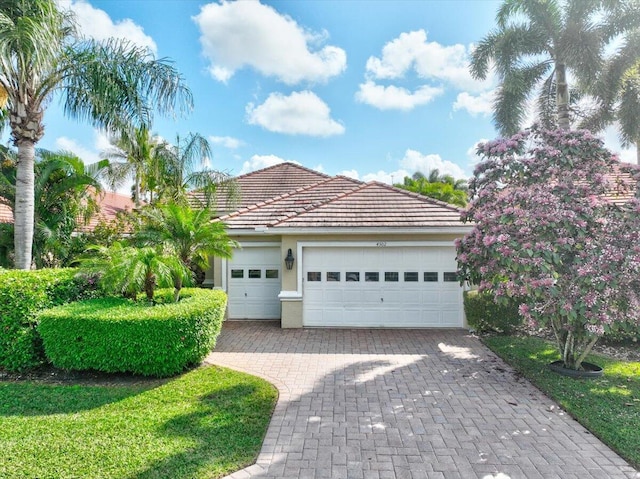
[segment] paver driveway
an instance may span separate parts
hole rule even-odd
[[[512,478],[640,478],[640,474],[588,432],[539,391],[517,375],[476,339],[462,331],[400,330],[280,329],[278,322],[225,322],[216,348],[207,358],[208,362],[242,370],[268,379],[278,387],[280,396],[257,463],[230,476],[235,479],[251,477],[268,478]]]

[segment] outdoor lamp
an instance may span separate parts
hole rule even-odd
[[[287,270],[291,270],[293,266],[294,262],[294,258],[292,253],[292,249],[290,248],[289,247],[287,255],[285,258],[285,263]]]

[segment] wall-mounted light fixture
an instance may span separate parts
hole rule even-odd
[[[291,270],[293,268],[294,260],[291,247],[290,249],[289,247],[287,255],[284,260],[285,262],[286,268],[287,270]]]

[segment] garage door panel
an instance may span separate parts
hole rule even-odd
[[[303,249],[303,273],[306,280],[308,270],[320,273],[321,281],[303,282],[303,323],[307,326],[380,327],[461,327],[463,323],[462,308],[462,291],[458,284],[444,281],[445,272],[451,273],[456,271],[455,252],[453,247],[424,247],[355,248],[341,247],[316,247]],[[333,272],[331,278],[339,277],[340,281],[327,281],[327,272]],[[377,281],[365,281],[377,277]]]
[[[233,257],[228,264],[228,318],[233,319],[279,319],[281,315],[281,308],[278,296],[281,290],[281,270],[280,247],[247,247],[235,251]]]

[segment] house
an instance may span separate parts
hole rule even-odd
[[[241,245],[231,260],[216,258],[206,275],[205,284],[228,291],[228,319],[280,319],[282,328],[319,327],[399,327],[416,328],[465,326],[461,287],[457,279],[454,240],[471,229],[460,221],[460,212],[457,207],[377,182],[364,183],[344,176],[332,177],[292,163],[283,163],[237,177],[241,197],[235,208],[221,197],[217,207],[223,212],[216,220],[226,223],[229,235]]]
[[[85,233],[91,231],[102,221],[109,223],[115,221],[117,214],[121,212],[132,211],[135,206],[133,201],[130,196],[112,192],[103,191],[99,193],[95,192],[93,194],[100,207],[100,211],[91,217],[88,223],[84,225],[82,219],[78,219],[78,233]],[[0,223],[13,223],[14,219],[12,209],[7,205],[0,202]]]

